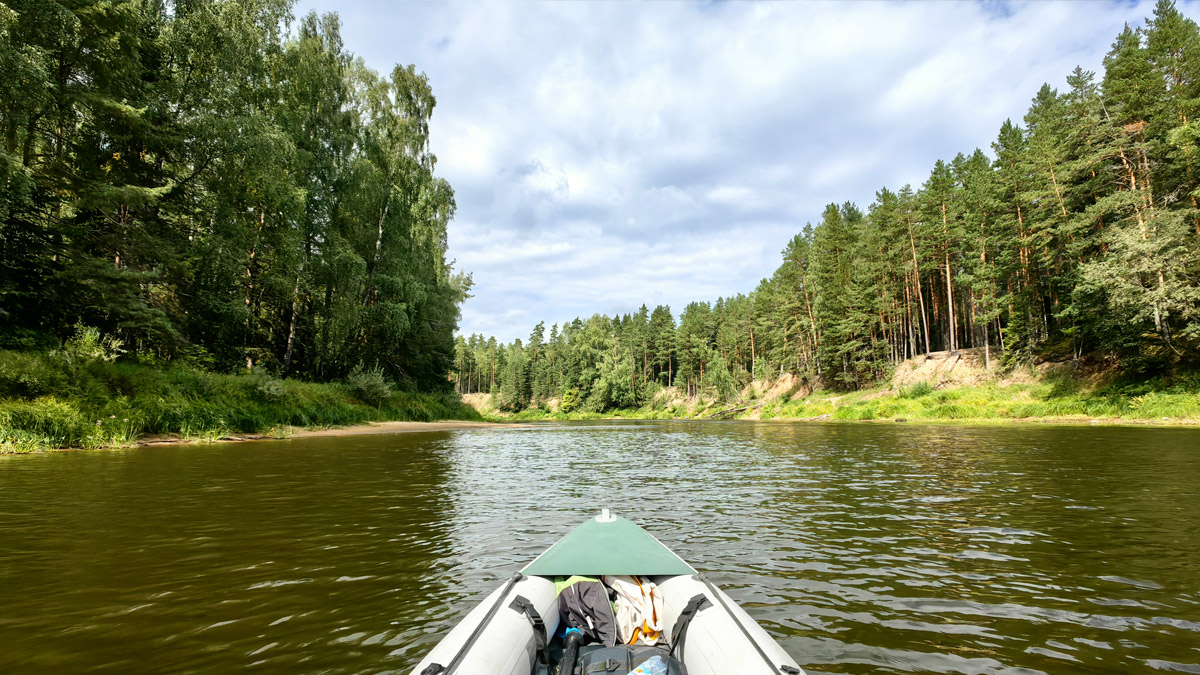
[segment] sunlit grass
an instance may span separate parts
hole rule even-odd
[[[853,392],[817,391],[802,399],[768,401],[757,411],[759,419],[828,420],[884,420],[992,422],[1039,421],[1082,422],[1096,420],[1107,422],[1183,422],[1200,420],[1200,378],[1171,381],[1155,380],[1090,389],[1084,382],[1067,378],[1059,378],[1033,384],[985,384],[938,390],[932,383],[920,382],[895,389],[885,385]],[[518,420],[661,419],[702,418],[727,406],[705,401],[690,408],[682,405],[649,405],[639,410],[563,414],[542,409],[527,410],[508,418]]]
[[[1080,384],[1057,381],[1033,385],[1025,384],[1002,385],[990,384],[941,390],[920,383],[894,391],[876,389],[842,396],[819,391],[805,399],[775,406],[770,409],[770,417],[804,419],[829,415],[829,419],[846,420],[896,419],[923,420],[1011,420],[1043,419],[1064,421],[1099,419],[1138,421],[1179,421],[1200,419],[1200,388],[1193,383],[1177,383],[1153,382],[1139,386],[1140,394],[1123,387],[1111,387],[1089,390]]]

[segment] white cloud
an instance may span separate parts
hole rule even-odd
[[[1059,87],[1076,64],[1095,71],[1124,22],[1138,24],[1152,12],[1152,3],[768,3],[410,3],[304,0],[296,10],[340,11],[346,44],[379,71],[410,62],[429,75],[438,103],[430,129],[439,171],[457,191],[458,212],[449,234],[452,257],[476,278],[475,296],[464,306],[462,331],[525,338],[536,321],[561,322],[581,315],[634,312],[640,304],[670,304],[677,312],[689,301],[750,291],[777,266],[782,246],[829,202],[856,201],[865,209],[879,188],[922,183],[936,159],[989,146],[1005,117],[1019,120],[1042,81]]]

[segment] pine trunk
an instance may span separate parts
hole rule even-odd
[[[947,240],[944,245],[945,274],[947,297],[949,332],[949,352],[957,351],[957,331],[954,307],[954,298],[952,288],[952,275],[949,251],[947,208],[944,199],[941,204],[941,212],[943,223],[943,233]]]
[[[914,267],[914,280],[916,284],[918,304],[919,304],[922,325],[925,342],[925,354],[927,355],[931,352],[929,332],[929,323],[926,313],[924,299],[919,274],[919,264],[912,227],[911,221],[908,221],[908,230],[912,256]]]

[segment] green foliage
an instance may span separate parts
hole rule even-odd
[[[116,360],[124,351],[123,346],[123,341],[113,336],[102,335],[99,329],[76,324],[75,333],[66,343],[63,352],[70,360],[83,363],[98,360],[109,362]]]
[[[110,359],[127,349],[129,356],[179,360],[225,372],[261,366],[278,375],[326,381],[347,377],[357,363],[376,361],[390,379],[425,391],[446,389],[459,306],[469,293],[471,278],[453,273],[446,259],[446,228],[455,208],[452,188],[435,174],[428,133],[435,102],[430,82],[411,65],[382,75],[368,69],[343,44],[337,15],[292,17],[290,0],[215,0],[195,3],[113,2],[43,2],[19,0],[0,5],[0,252],[0,348],[45,349],[44,335],[81,360]],[[279,386],[270,383],[262,395],[279,396]]]
[[[531,393],[529,373],[529,360],[519,340],[518,340],[504,361],[500,379],[501,384],[498,393],[498,407],[503,410],[514,412],[518,412],[528,407],[531,401]]]
[[[72,379],[66,369],[67,365],[65,357],[55,353],[43,354],[24,352],[0,351],[0,398],[35,398],[63,390],[73,385]]]
[[[346,378],[346,383],[352,393],[360,400],[375,406],[380,406],[391,398],[393,391],[391,383],[387,380],[383,370],[377,366],[366,370],[360,365],[353,370]]]
[[[933,392],[933,387],[928,381],[921,381],[909,386],[901,387],[895,396],[898,399],[916,399],[927,395]]]
[[[380,420],[431,421],[442,419],[479,419],[478,414],[450,393],[393,392],[382,400],[375,384],[360,392],[352,386],[275,379],[261,370],[233,375],[208,373],[183,365],[142,364],[98,359],[79,369],[61,353],[0,352],[0,453],[61,447],[93,448],[126,445],[147,434],[176,434],[197,440],[215,440],[232,433],[256,433],[285,437],[287,427],[340,426]],[[364,376],[375,379],[369,370]]]
[[[1076,68],[1062,92],[1044,84],[1034,95],[1023,121],[1005,120],[991,145],[992,157],[979,148],[936,162],[920,188],[881,189],[865,212],[853,203],[828,203],[816,224],[806,224],[784,248],[780,267],[749,294],[689,304],[677,318],[666,308],[568,323],[526,358],[525,371],[495,370],[494,364],[514,357],[514,349],[477,335],[464,340],[456,364],[460,391],[482,391],[496,383],[506,392],[507,377],[530,378],[529,400],[536,402],[574,388],[594,411],[635,407],[645,401],[649,383],[674,387],[681,396],[728,399],[756,379],[793,374],[805,385],[861,393],[888,379],[899,362],[936,351],[981,349],[988,369],[1013,370],[1049,354],[1074,360],[1098,351],[1116,356],[1126,371],[1143,379],[1192,371],[1200,361],[1200,123],[1200,29],[1169,0],[1160,0],[1144,27],[1123,29],[1108,54],[1102,76]],[[1095,400],[1074,401],[1066,394],[1035,410],[1014,401],[999,413],[1006,416],[1102,409]],[[939,401],[919,384],[900,392],[895,400],[942,405],[932,417],[955,419],[971,414],[961,402]],[[839,411],[841,415],[887,417],[889,403]]]
[[[573,388],[564,392],[559,407],[559,411],[563,413],[570,413],[580,409],[580,401],[578,389]]]
[[[598,375],[590,389],[590,393],[584,407],[589,411],[600,412],[611,409],[632,409],[638,406],[639,398],[635,383],[632,361],[622,357],[618,352],[604,359],[598,365]]]
[[[716,394],[719,400],[726,401],[732,399],[736,394],[737,388],[734,378],[730,373],[724,359],[718,354],[711,358],[708,369],[702,382],[706,386],[711,388]]]
[[[273,377],[262,368],[255,368],[252,372],[251,377],[255,383],[255,389],[257,393],[263,400],[275,403],[283,402],[287,397],[288,393],[284,380]]]

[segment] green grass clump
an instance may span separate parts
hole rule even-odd
[[[870,420],[878,418],[878,411],[874,405],[859,403],[857,404],[844,406],[836,409],[832,416],[834,419],[847,420]]]
[[[922,381],[906,387],[901,387],[895,396],[898,399],[913,399],[928,395],[933,392],[933,387],[928,381]]]
[[[449,419],[481,419],[478,413],[451,394],[398,391],[379,374],[369,371],[346,383],[316,383],[276,378],[261,371],[232,374],[208,373],[183,364],[149,364],[105,358],[105,352],[86,354],[60,350],[49,352],[0,352],[0,453],[28,452],[48,448],[93,448],[131,445],[145,435],[178,435],[188,439],[211,441],[233,434],[263,434],[285,438],[290,427],[333,427],[376,421],[431,421]]]

